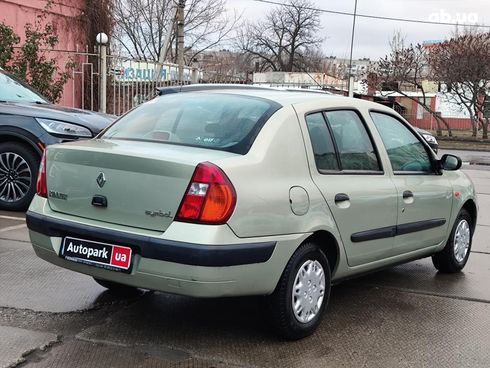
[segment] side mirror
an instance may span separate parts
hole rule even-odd
[[[455,171],[460,169],[462,165],[462,161],[460,157],[450,154],[444,154],[440,160],[440,168],[447,171]]]

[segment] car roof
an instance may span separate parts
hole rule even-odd
[[[250,85],[230,84],[197,84],[193,85],[158,88],[159,95],[164,95],[176,93],[190,93],[231,94],[261,98],[276,102],[283,106],[291,105],[306,104],[314,102],[321,102],[326,108],[333,107],[349,107],[362,108],[362,107],[380,110],[396,114],[394,110],[380,104],[360,99],[346,97],[329,93],[322,93],[317,90],[299,90],[279,89],[271,87],[263,87]]]

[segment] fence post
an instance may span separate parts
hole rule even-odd
[[[199,64],[197,60],[195,59],[193,59],[191,65],[191,79],[190,83],[193,84],[197,84],[199,81]]]
[[[107,48],[108,36],[104,33],[100,33],[96,36],[96,40],[99,45],[100,49],[100,67],[99,74],[100,78],[99,89],[99,112],[106,113],[107,81]]]
[[[193,67],[192,69],[191,80],[191,84],[197,84],[199,79],[199,77],[198,68]]]

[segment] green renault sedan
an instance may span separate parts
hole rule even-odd
[[[371,102],[315,93],[282,91],[251,87],[202,85],[160,91],[161,95],[126,114],[92,140],[50,146],[45,152],[39,172],[36,195],[27,214],[27,221],[34,250],[39,257],[56,265],[92,276],[100,285],[121,292],[135,287],[197,297],[214,297],[266,295],[271,307],[271,318],[281,336],[290,339],[304,338],[317,328],[329,300],[331,284],[369,271],[430,256],[437,271],[451,273],[461,271],[467,262],[477,218],[477,202],[473,184],[460,169],[461,159],[448,154],[439,159],[424,140],[400,115],[388,108]]]

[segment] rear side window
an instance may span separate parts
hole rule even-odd
[[[328,171],[338,171],[339,169],[335,147],[331,136],[322,113],[320,112],[312,114],[306,116],[306,121],[311,141],[317,168],[321,171],[323,170]]]
[[[275,102],[255,97],[209,93],[195,93],[187,92],[161,96],[142,105],[115,122],[100,138],[109,139],[122,139],[148,141],[154,141],[223,150],[241,154],[247,153],[261,128],[274,112],[278,110],[281,106]]]
[[[378,158],[370,138],[364,125],[357,113],[349,110],[340,110],[338,111],[326,111],[325,115],[332,131],[339,155],[342,170],[353,171],[370,171],[377,172],[381,171],[381,167],[379,163]]]

